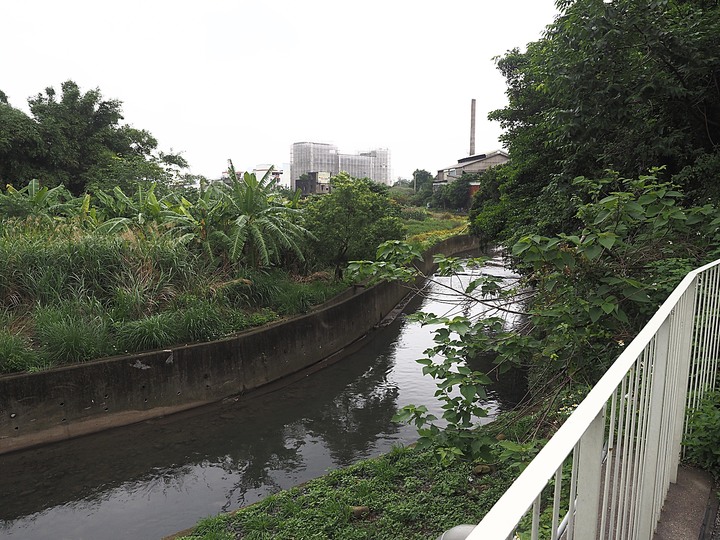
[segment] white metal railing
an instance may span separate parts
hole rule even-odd
[[[469,536],[466,540],[502,540],[515,538],[519,528],[526,530],[522,537],[579,540],[615,538],[649,540],[653,535],[670,483],[676,481],[686,410],[694,409],[707,391],[715,388],[720,350],[720,264],[719,260],[689,273],[556,433]],[[540,534],[541,510],[550,527],[544,526],[544,537]],[[563,479],[563,469],[570,474],[569,482]]]

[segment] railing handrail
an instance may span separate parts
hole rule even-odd
[[[668,318],[683,294],[693,285],[698,275],[720,264],[720,258],[688,273],[663,303],[650,320],[619,356],[608,370],[553,436],[467,538],[467,540],[505,539],[511,535],[518,523],[540,494],[553,474],[560,468],[567,457],[574,449],[592,422],[601,412],[634,363]]]

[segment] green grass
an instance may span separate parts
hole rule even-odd
[[[29,343],[22,336],[11,333],[4,329],[0,329],[0,373],[7,373],[21,371],[36,371],[50,366],[52,364],[47,359],[32,349]]]
[[[76,227],[27,220],[3,222],[0,234],[0,373],[34,371],[58,365],[84,361],[125,352],[136,352],[186,343],[212,340],[286,316],[304,313],[348,286],[325,278],[299,280],[287,272],[279,270],[252,270],[208,262],[168,236],[136,233],[106,234],[86,231]]]
[[[182,538],[195,540],[226,539],[314,539],[361,540],[408,539],[427,540],[458,524],[478,522],[511,482],[513,475],[510,471],[498,471],[492,474],[479,476],[472,472],[472,464],[459,462],[446,467],[440,465],[431,450],[419,450],[411,448],[398,448],[381,457],[364,461],[344,469],[333,471],[300,487],[280,492],[235,513],[206,519],[200,522],[192,534]]]
[[[109,353],[108,324],[97,312],[98,308],[90,299],[62,303],[56,306],[38,307],[33,314],[35,337],[41,352],[53,364],[62,364],[82,362],[103,356]]]
[[[208,260],[166,235],[125,231],[118,234],[101,234],[67,223],[27,219],[4,221],[0,227],[0,309],[5,314],[0,328],[0,372],[34,371],[62,364],[85,361],[122,352],[135,352],[185,343],[211,340],[284,317],[305,313],[348,287],[322,272],[301,278],[281,269],[250,269]],[[423,208],[408,208],[403,211],[413,242],[423,248],[457,232],[454,228],[463,223],[465,218],[430,212]]]
[[[328,274],[319,273],[301,280],[296,279],[286,271],[280,269],[262,270],[241,269],[237,279],[222,287],[221,294],[233,305],[264,307],[269,308],[284,316],[306,313],[313,306],[320,304],[336,295],[348,286],[344,283],[332,280]]]
[[[407,237],[410,238],[415,236],[438,231],[446,231],[467,224],[467,216],[458,216],[448,213],[431,212],[429,216],[421,220],[413,219],[409,219],[402,221],[407,228]]]

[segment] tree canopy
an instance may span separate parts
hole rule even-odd
[[[577,204],[571,202],[575,192],[571,181],[577,176],[601,177],[608,170],[635,177],[654,167],[664,167],[663,177],[681,185],[693,203],[719,194],[716,178],[720,172],[720,57],[716,41],[720,31],[720,8],[717,1],[659,0],[640,4],[631,0],[615,0],[608,3],[595,0],[558,1],[561,13],[541,39],[528,45],[526,53],[514,49],[498,60],[498,67],[507,80],[508,106],[489,115],[506,129],[502,139],[509,150],[513,164],[505,169],[498,188],[505,200],[506,234],[538,228],[539,232],[553,233],[572,221]],[[480,195],[479,207],[486,202]]]
[[[331,193],[311,199],[306,208],[305,213],[306,227],[315,235],[314,251],[318,261],[333,265],[339,277],[346,263],[351,260],[368,259],[373,256],[378,245],[387,240],[404,238],[404,231],[388,196],[388,188],[367,179],[353,179],[345,173],[341,173],[331,179],[332,189]]]
[[[62,82],[60,95],[51,86],[28,100],[31,116],[7,103],[7,98],[0,99],[0,183],[22,186],[34,178],[39,178],[43,185],[52,186],[63,185],[77,196],[89,189],[112,186],[133,189],[138,182],[166,182],[179,176],[180,171],[188,166],[182,155],[158,151],[158,141],[148,132],[120,123],[123,119],[120,100],[104,99],[98,88],[83,92],[74,81]]]

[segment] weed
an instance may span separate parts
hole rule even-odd
[[[178,342],[177,329],[177,318],[176,313],[166,312],[136,320],[119,322],[115,324],[117,339],[117,346],[120,351],[132,352],[162,348]]]
[[[100,316],[81,312],[82,304],[66,304],[61,307],[46,307],[38,308],[34,314],[34,321],[36,337],[43,352],[51,362],[60,364],[85,361],[105,355],[108,351],[108,329],[107,324]]]
[[[512,477],[506,470],[484,476],[482,490],[476,487],[470,464],[457,461],[450,467],[442,467],[434,457],[434,450],[394,449],[389,454],[331,472],[300,487],[278,493],[236,513],[215,518],[227,531],[237,532],[236,537],[247,539],[254,538],[310,540],[332,538],[340,540],[357,540],[371,538],[378,540],[401,538],[415,540],[431,538],[459,523],[476,523],[506,488]],[[210,539],[206,532],[209,520],[205,520],[187,539]],[[352,511],[361,506],[367,509],[356,512]]]
[[[0,373],[4,373],[20,371],[35,371],[48,367],[48,363],[42,355],[32,349],[27,341],[22,337],[4,330],[0,329]]]

